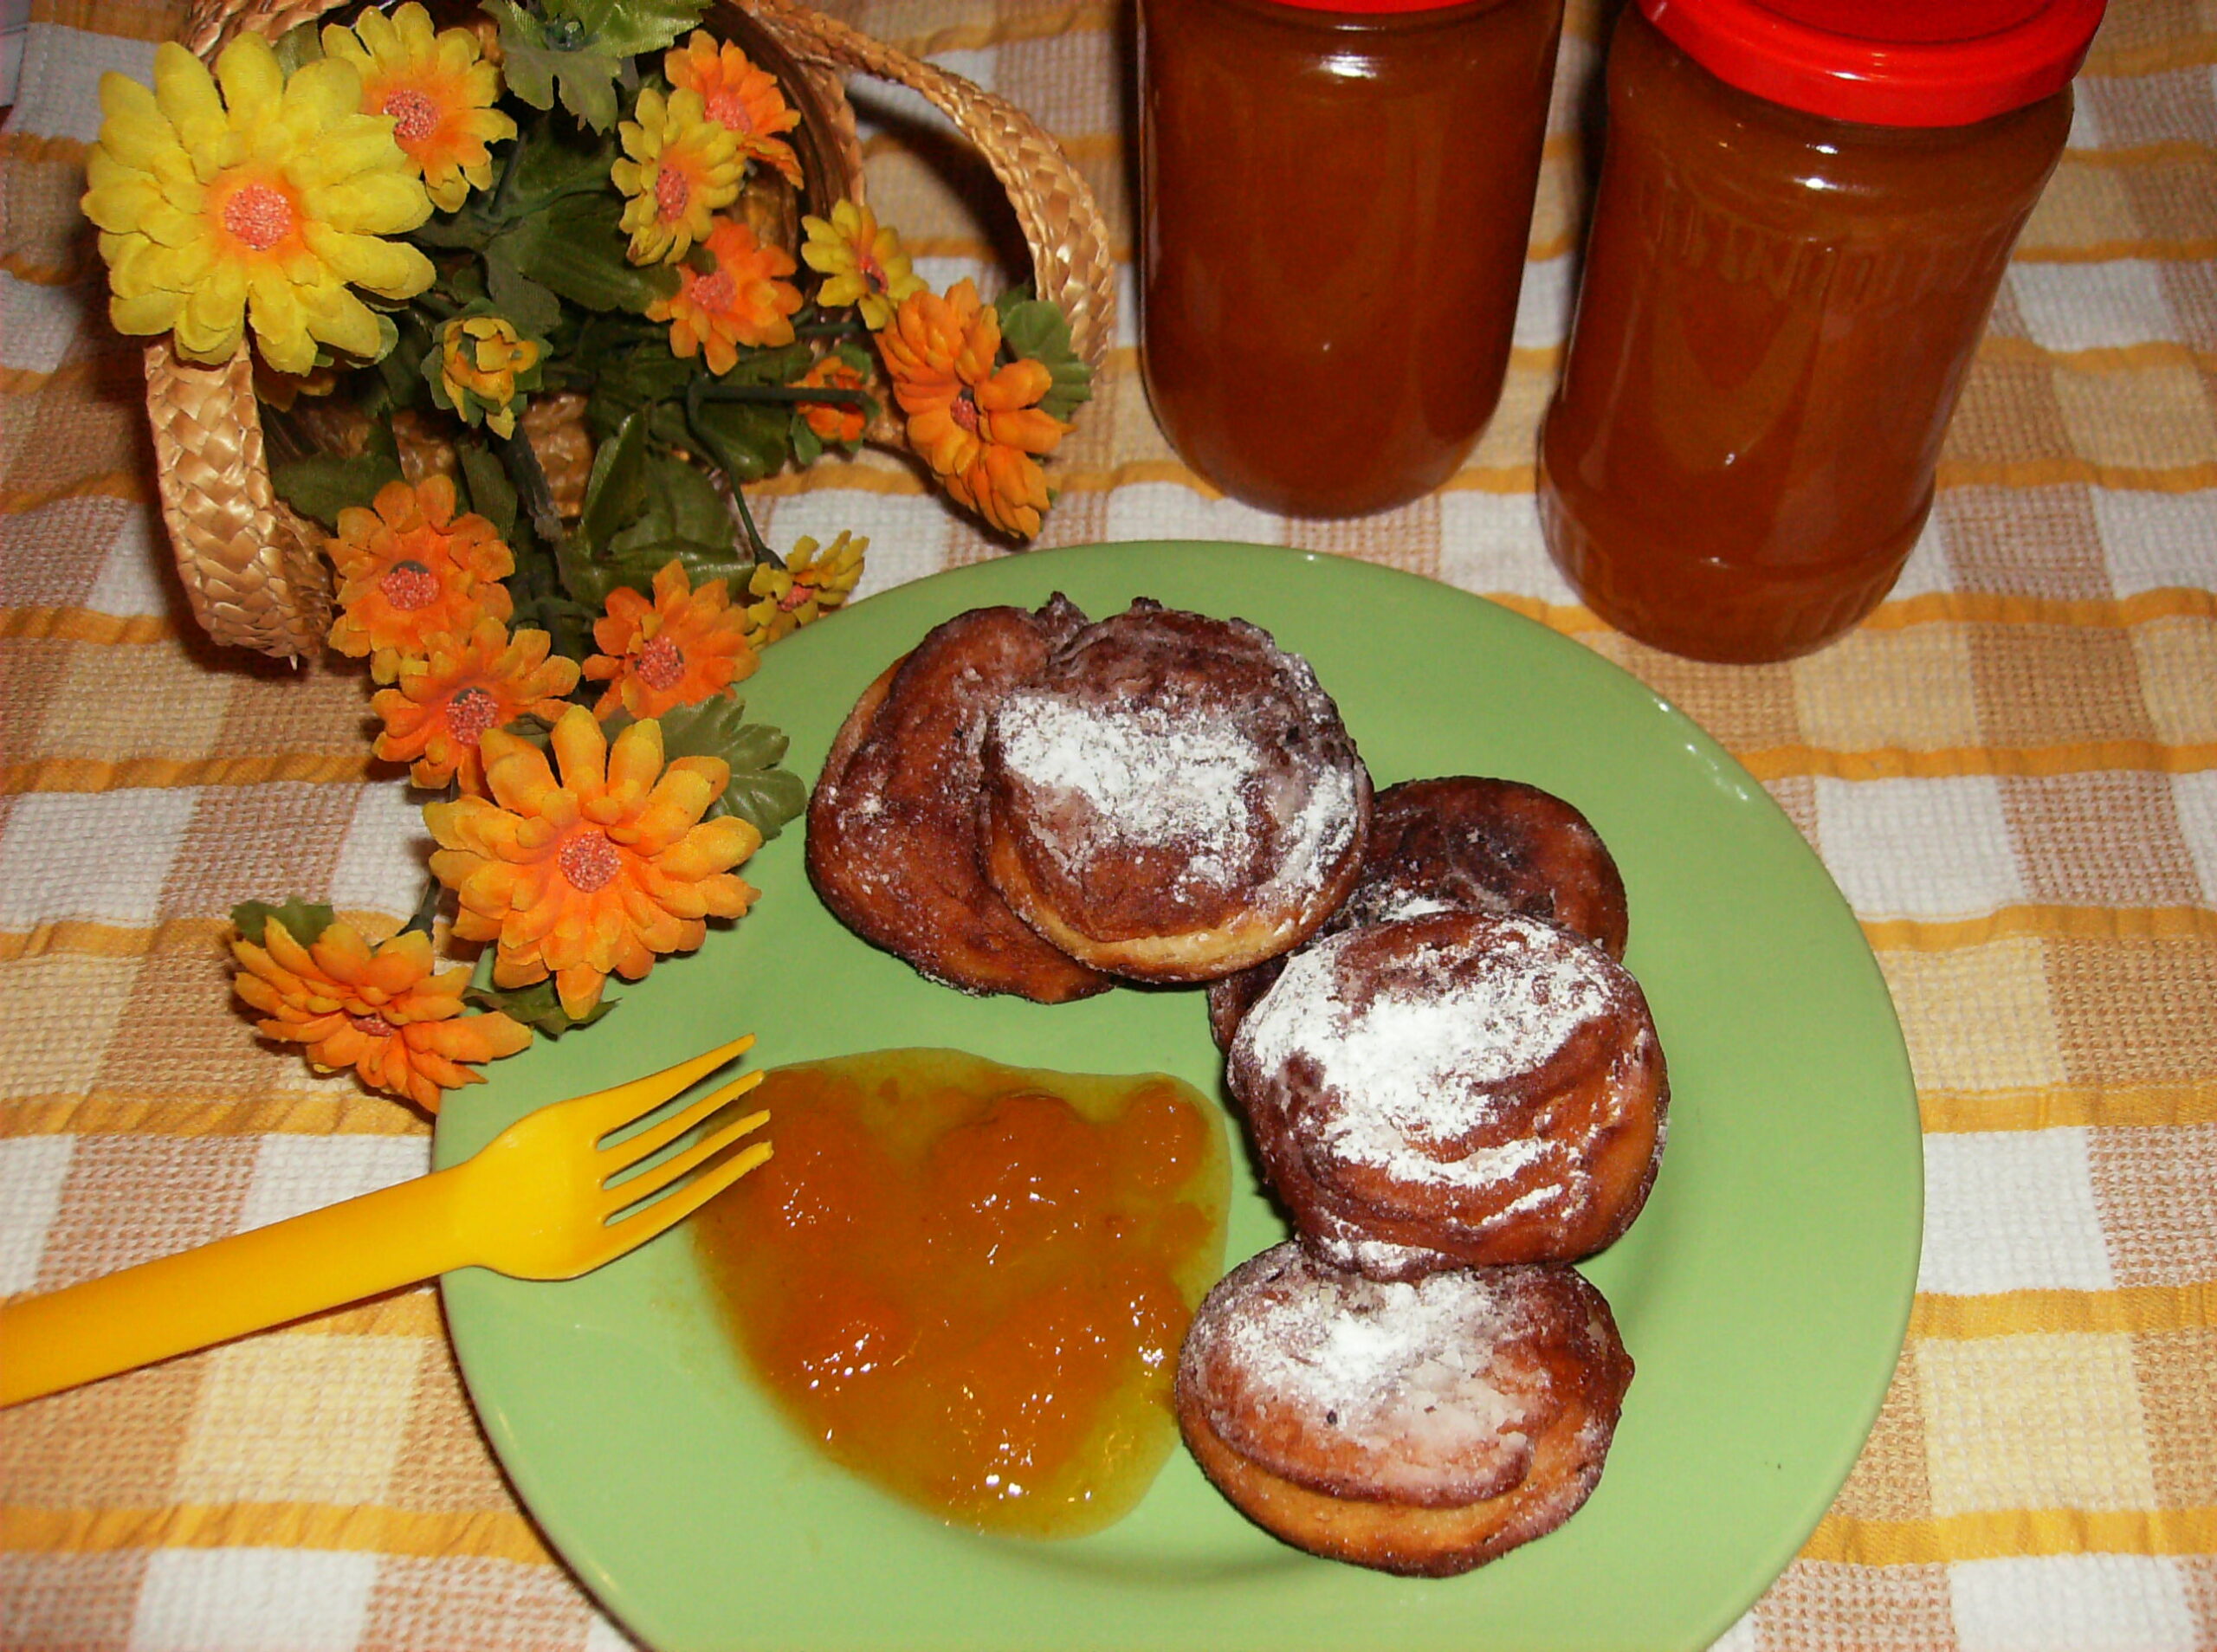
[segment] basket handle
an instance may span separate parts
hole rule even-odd
[[[1115,268],[1104,220],[1089,187],[1051,138],[1021,109],[960,75],[904,54],[795,0],[739,0],[744,8],[799,60],[860,72],[914,89],[950,117],[962,136],[983,155],[1010,199],[1031,254],[1038,294],[1060,305],[1070,323],[1073,347],[1081,358],[1098,370],[1114,334]]]
[[[229,362],[207,368],[179,359],[166,337],[145,350],[152,425],[162,509],[193,616],[217,642],[291,659],[315,654],[329,625],[330,583],[315,530],[274,495],[247,341]],[[1037,290],[1065,311],[1076,352],[1097,371],[1114,336],[1115,267],[1105,224],[1092,191],[1050,136],[1014,105],[956,74],[903,54],[793,0],[735,0],[800,63],[830,108],[859,193],[861,171],[851,113],[832,70],[860,71],[915,89],[942,111],[984,158],[1007,193],[1033,258]],[[230,39],[249,31],[274,39],[346,3],[347,0],[192,0],[180,39],[210,64]]]

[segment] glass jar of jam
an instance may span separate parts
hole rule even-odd
[[[1892,586],[1929,513],[1942,442],[2013,243],[2064,148],[2071,120],[2070,82],[2102,14],[2099,0],[1639,0],[1624,10],[1609,48],[1606,139],[1572,337],[1540,442],[1540,509],[1552,555],[1592,609],[1622,631],[1673,653],[1724,662],[1777,661],[1821,647],[1867,616]]]
[[[1452,474],[1474,444],[1501,395],[1526,254],[1563,0],[1335,0],[1328,10],[1302,0],[1141,0],[1141,358],[1155,415],[1180,455],[1210,482],[1244,501],[1292,516],[1345,517],[1380,510],[1422,495]]]

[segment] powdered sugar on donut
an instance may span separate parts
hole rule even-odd
[[[1220,884],[1253,853],[1252,831],[1239,786],[1257,767],[1259,755],[1252,743],[1224,720],[1196,716],[1190,709],[1137,706],[1111,715],[1061,695],[1035,693],[1015,695],[1001,708],[997,729],[1006,771],[1029,787],[1074,795],[1090,811],[1089,827],[1068,858],[1088,857],[1104,849],[1192,849],[1189,876]]]
[[[1305,773],[1255,740],[1236,722],[1206,704],[1136,704],[1108,708],[1050,691],[1032,690],[1013,694],[999,710],[994,731],[1005,773],[1037,795],[1076,831],[1043,838],[1064,869],[1076,874],[1102,854],[1155,850],[1181,854],[1178,883],[1223,889],[1248,874],[1259,854],[1277,857],[1260,889],[1271,899],[1315,891],[1348,853],[1358,827],[1357,779],[1351,765],[1327,765]]]
[[[1289,1245],[1265,1253],[1214,1294],[1193,1327],[1193,1352],[1205,1367],[1232,1371],[1251,1401],[1361,1451],[1378,1490],[1405,1494],[1489,1469],[1506,1453],[1522,1453],[1527,1397],[1500,1378],[1495,1351],[1522,1328],[1510,1271],[1467,1270],[1437,1274],[1410,1283],[1383,1283],[1322,1268]]]
[[[1529,1136],[1458,1154],[1453,1145],[1492,1120],[1502,1087],[1546,1064],[1584,1023],[1607,1012],[1614,1001],[1613,965],[1599,952],[1537,920],[1504,916],[1495,923],[1499,943],[1478,956],[1445,939],[1419,949],[1410,961],[1357,1002],[1342,996],[1341,956],[1379,930],[1353,930],[1314,944],[1291,959],[1276,983],[1240,1024],[1237,1058],[1265,1080],[1300,1056],[1315,1065],[1321,1141],[1341,1161],[1374,1165],[1408,1183],[1465,1189],[1500,1186],[1548,1152],[1544,1140]]]

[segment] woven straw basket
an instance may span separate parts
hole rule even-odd
[[[1113,265],[1105,225],[1089,189],[1051,139],[1019,109],[958,76],[904,55],[792,0],[721,0],[703,21],[712,31],[734,36],[777,74],[805,117],[798,138],[811,188],[862,197],[862,157],[842,77],[857,71],[913,88],[948,115],[1006,190],[1033,259],[1036,289],[1068,314],[1076,353],[1097,369],[1113,330]],[[148,397],[163,510],[194,616],[216,641],[290,659],[318,650],[330,620],[330,585],[318,532],[273,494],[248,345],[222,366],[203,367],[178,359],[166,337],[146,350]],[[242,30],[274,38],[345,2],[338,0],[196,0],[184,27],[184,43],[209,63]]]

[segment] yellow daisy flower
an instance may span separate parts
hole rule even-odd
[[[265,361],[280,372],[306,374],[316,365],[319,344],[353,357],[375,358],[382,344],[378,319],[349,288],[354,285],[397,300],[429,287],[436,272],[420,250],[381,238],[417,228],[430,215],[430,202],[385,119],[360,113],[360,79],[352,64],[326,57],[286,77],[267,41],[243,34],[223,50],[213,74],[183,46],[167,42],[157,49],[152,90],[113,72],[102,76],[103,131],[87,161],[84,212],[103,232],[100,248],[110,268],[112,319],[120,332],[152,335],[173,329],[179,355],[208,365],[230,359],[250,324]]]
[[[493,106],[502,86],[499,68],[484,60],[478,35],[464,27],[435,31],[425,8],[411,0],[391,15],[366,10],[352,29],[332,23],[321,31],[325,53],[354,65],[362,80],[361,112],[393,119],[395,139],[423,179],[433,203],[443,211],[457,210],[471,189],[487,189],[493,179],[488,145],[516,137],[514,121]]]
[[[620,123],[619,133],[625,157],[612,163],[611,177],[630,198],[619,226],[631,236],[629,257],[634,264],[675,263],[709,235],[715,213],[738,197],[744,163],[735,133],[708,118],[700,93],[680,87],[667,97],[650,86],[640,92],[633,119]]]
[[[915,275],[895,230],[880,226],[870,208],[850,200],[841,200],[833,206],[831,220],[809,216],[802,221],[806,237],[801,254],[805,263],[826,277],[818,294],[818,302],[827,307],[853,306],[859,309],[866,326],[874,331],[884,328],[892,319],[895,307],[926,287],[922,279]]]
[[[798,537],[784,568],[758,562],[749,579],[748,594],[756,599],[745,609],[747,639],[758,650],[844,604],[860,580],[869,540],[842,531],[827,548],[809,536]]]

